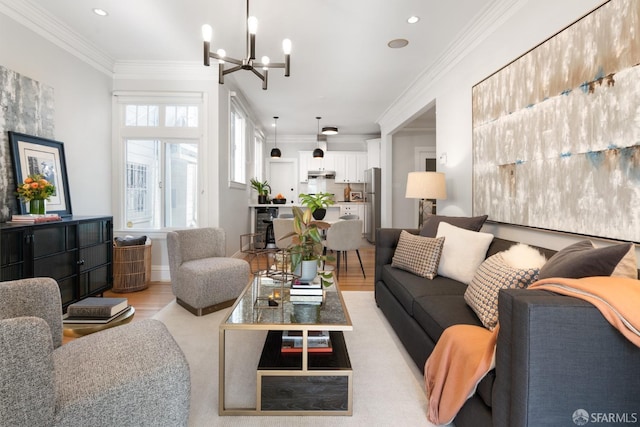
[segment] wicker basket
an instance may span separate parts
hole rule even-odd
[[[130,292],[142,290],[147,288],[151,277],[151,240],[147,239],[146,245],[126,246],[113,246],[113,270],[114,278],[112,291],[117,292]]]

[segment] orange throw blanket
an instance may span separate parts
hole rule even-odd
[[[479,382],[495,365],[495,347],[499,326],[492,332],[481,327],[469,325],[454,325],[445,330],[425,365],[425,383],[428,402],[428,420],[439,425],[452,422],[459,410],[474,392]],[[581,279],[551,278],[538,281],[527,288],[532,289],[545,290],[582,299],[591,303],[602,312],[603,316],[631,342],[640,348],[640,281],[621,277],[590,277]]]
[[[477,384],[489,371],[495,367],[495,347],[499,326],[490,331],[483,327],[471,325],[455,325],[446,329],[438,341],[435,348],[425,364],[425,381],[428,403],[428,420],[436,424],[447,424],[451,422],[465,402],[475,391]]]

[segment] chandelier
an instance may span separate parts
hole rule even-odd
[[[258,21],[256,17],[249,15],[249,0],[246,1],[246,28],[247,50],[246,57],[241,60],[236,59],[226,56],[224,49],[219,49],[215,52],[210,52],[210,44],[213,34],[213,30],[211,26],[207,24],[203,25],[202,29],[202,33],[204,41],[204,66],[210,66],[210,58],[218,59],[219,69],[219,84],[224,84],[224,76],[239,70],[249,70],[262,80],[262,89],[266,91],[268,83],[268,70],[272,68],[284,68],[284,73],[285,77],[289,77],[290,73],[290,67],[291,39],[284,39],[282,45],[285,57],[283,63],[271,63],[269,58],[266,56],[261,57],[261,62],[256,62],[255,49],[255,38],[257,30]],[[225,63],[236,64],[225,70]]]

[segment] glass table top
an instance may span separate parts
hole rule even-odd
[[[291,280],[279,280],[260,274],[255,274],[252,282],[247,286],[234,305],[227,319],[221,324],[221,328],[228,329],[259,329],[282,330],[307,329],[338,330],[352,330],[352,324],[336,280],[331,286],[325,287],[322,296],[316,297],[317,301],[291,301],[290,288]]]

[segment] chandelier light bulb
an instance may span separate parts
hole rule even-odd
[[[261,61],[263,65],[263,70],[267,70],[270,60],[268,56],[263,56],[261,59]]]
[[[248,30],[250,34],[254,34],[255,35],[257,31],[258,21],[256,17],[254,16],[250,16],[247,21],[248,25]]]
[[[226,55],[226,51],[223,49],[221,48],[217,50],[217,54],[222,58],[224,58]],[[219,59],[218,62],[219,64],[223,64],[226,62],[222,59]]]
[[[291,40],[287,38],[288,39],[284,39],[282,43],[283,50],[285,55],[289,55],[291,52],[292,48],[292,44]]]
[[[202,36],[204,41],[209,42],[211,41],[213,33],[213,30],[211,26],[207,24],[206,24],[202,26]]]

